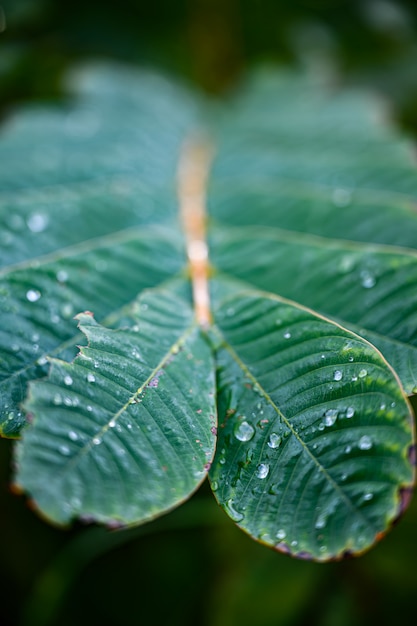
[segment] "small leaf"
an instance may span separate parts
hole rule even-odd
[[[33,425],[25,431],[18,448],[17,485],[29,493],[44,516],[57,523],[67,523],[74,517],[100,521],[112,525],[134,524],[150,519],[177,505],[191,494],[205,477],[214,453],[215,411],[213,365],[209,346],[193,319],[192,311],[186,302],[169,292],[157,291],[144,294],[132,312],[133,327],[109,331],[87,314],[78,315],[81,329],[89,343],[71,365],[54,359],[48,381],[32,383],[25,408],[33,417]]]
[[[401,512],[403,495],[410,490],[413,480],[413,468],[409,459],[413,442],[412,414],[397,378],[378,351],[359,337],[306,309],[279,298],[255,292],[246,292],[222,301],[216,313],[219,341],[217,356],[219,405],[219,434],[217,451],[209,477],[217,500],[235,522],[256,539],[280,550],[306,558],[324,560],[362,551],[374,543]]]

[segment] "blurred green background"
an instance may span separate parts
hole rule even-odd
[[[235,527],[217,507],[206,485],[184,506],[152,524],[132,530],[111,533],[101,528],[77,526],[67,531],[55,529],[35,516],[23,500],[9,493],[11,442],[0,441],[0,546],[1,626],[91,625],[104,626],[156,625],[192,626],[338,626],[380,624],[414,624],[417,593],[417,502],[413,503],[399,525],[377,547],[359,559],[325,565],[296,561],[256,544]],[[29,100],[61,97],[61,75],[74,63],[89,59],[112,59],[159,68],[212,94],[221,94],[250,67],[260,62],[327,64],[333,67],[341,83],[359,84],[380,91],[391,104],[393,117],[416,139],[417,133],[417,0],[151,0],[0,0],[0,113],[5,116],[11,107]]]

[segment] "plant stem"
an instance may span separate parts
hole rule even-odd
[[[208,250],[206,239],[206,186],[209,169],[212,157],[212,150],[208,142],[200,137],[195,137],[185,142],[180,160],[178,175],[178,192],[181,217],[186,239],[186,246],[189,265],[189,271],[192,283],[194,305],[197,322],[203,328],[207,329],[211,324],[210,300],[208,282],[209,271]]]

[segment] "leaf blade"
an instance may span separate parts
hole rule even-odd
[[[219,442],[210,477],[216,498],[229,515],[255,539],[298,556],[320,560],[339,558],[346,552],[360,552],[369,547],[397,516],[401,506],[401,490],[409,489],[413,480],[413,469],[408,457],[414,439],[410,409],[394,374],[381,357],[369,344],[334,324],[282,299],[253,292],[247,292],[224,301],[218,310],[216,320],[224,342],[218,353],[219,365]]]
[[[89,316],[81,316],[82,328],[90,342],[71,365],[55,360],[47,382],[33,383],[26,407],[35,416],[33,425],[26,431],[18,448],[17,484],[31,495],[44,515],[58,523],[67,523],[76,516],[112,524],[142,523],[176,506],[191,494],[205,477],[214,452],[214,380],[209,346],[192,319],[192,313],[185,303],[171,293],[161,291],[144,295],[139,302],[142,312],[136,319],[143,330],[109,330],[100,326]]]

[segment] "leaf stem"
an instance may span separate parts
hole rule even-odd
[[[208,174],[212,156],[212,149],[208,142],[200,136],[195,136],[185,141],[180,160],[178,172],[178,192],[181,217],[185,234],[190,277],[191,276],[195,314],[198,324],[204,328],[208,328],[211,324],[210,300],[208,282],[209,271],[208,250],[206,239],[206,187]]]

